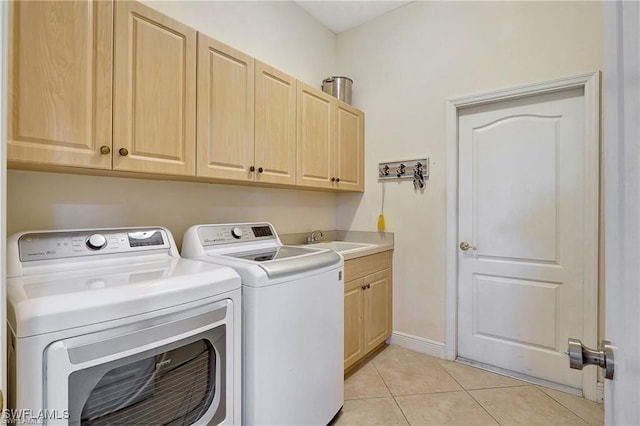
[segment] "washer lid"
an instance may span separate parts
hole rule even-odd
[[[245,260],[262,268],[270,279],[306,273],[321,268],[339,265],[342,261],[342,257],[337,253],[331,250],[307,248],[292,246],[280,246],[254,250],[219,254],[223,257],[228,257]]]
[[[8,322],[18,337],[25,337],[110,321],[151,312],[218,295],[241,288],[240,277],[231,268],[184,259],[168,258],[136,264],[123,264],[106,267],[16,277],[7,279]]]
[[[240,252],[226,253],[225,256],[235,257],[242,259],[251,260],[257,262],[265,262],[275,260],[280,260],[303,255],[318,253],[318,250],[293,246],[277,246],[262,249]]]

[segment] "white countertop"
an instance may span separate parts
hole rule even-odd
[[[360,231],[322,231],[323,235],[318,243],[306,244],[305,239],[311,233],[293,234],[287,234],[279,236],[284,244],[333,249],[342,255],[346,261],[348,260],[370,255],[394,249],[394,238],[393,233],[387,233]]]

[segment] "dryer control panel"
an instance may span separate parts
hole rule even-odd
[[[200,242],[204,246],[210,246],[243,242],[261,241],[268,240],[277,240],[277,234],[271,225],[267,223],[254,223],[248,224],[243,224],[204,225],[198,227],[197,232]]]
[[[167,236],[167,231],[161,228],[146,228],[144,229],[92,230],[74,231],[25,233],[18,240],[20,258],[22,262],[97,255],[112,253],[138,252],[146,250],[165,249],[171,248],[171,239]]]

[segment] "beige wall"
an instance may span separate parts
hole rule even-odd
[[[377,162],[430,156],[431,172],[424,193],[414,191],[411,181],[386,184],[385,211],[387,230],[395,233],[394,278],[394,330],[437,342],[445,342],[446,147],[445,103],[447,99],[602,69],[602,5],[598,2],[425,2],[417,1],[338,36],[338,62],[343,73],[354,79],[354,103],[366,112],[366,191],[364,196],[340,195],[337,221],[339,229],[374,230],[380,209],[382,189],[377,180]]]
[[[186,227],[196,223],[234,221],[271,221],[281,233],[304,232],[316,229],[335,229],[336,195],[328,193],[278,189],[268,189],[183,182],[174,182],[82,176],[20,171],[8,171],[7,230],[9,234],[19,231],[38,229],[113,226],[162,225],[169,227],[179,242]],[[319,86],[323,78],[334,71],[336,35],[320,25],[293,2],[221,2],[169,1],[163,2],[145,2],[158,10],[280,69],[306,82]]]
[[[23,230],[100,227],[161,225],[169,228],[180,246],[184,231],[191,225],[199,223],[217,223],[247,221],[270,221],[280,233],[306,232],[315,229],[335,229],[335,201],[333,195],[318,192],[264,188],[254,189],[237,186],[200,183],[68,175],[10,170],[8,174],[7,222],[9,234]]]
[[[163,13],[189,25],[193,28],[283,71],[309,84],[319,88],[323,79],[336,73],[335,64],[336,35],[321,25],[294,2],[288,1],[171,1],[141,0],[145,3]]]

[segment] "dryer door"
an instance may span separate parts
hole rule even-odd
[[[102,425],[125,424],[182,425],[224,423],[228,416],[232,416],[232,409],[228,407],[227,393],[231,394],[232,379],[226,374],[231,371],[232,358],[226,351],[233,347],[227,341],[232,312],[231,301],[223,301],[198,308],[97,333],[58,341],[49,346],[46,352],[45,407],[56,412],[68,410],[68,425]]]

